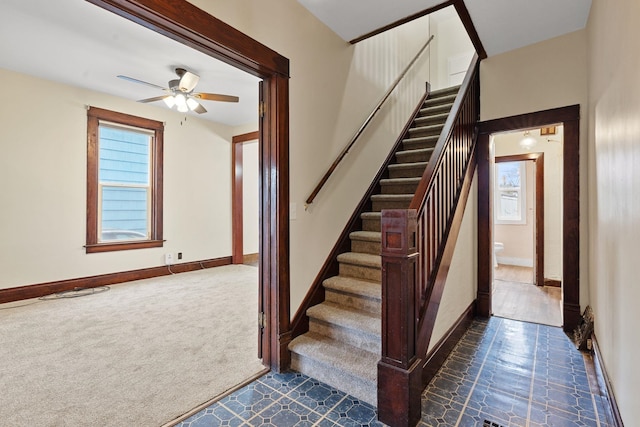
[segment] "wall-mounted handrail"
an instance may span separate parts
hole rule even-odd
[[[369,124],[404,77],[426,49],[434,38],[432,34],[430,37],[394,82],[363,123],[323,176],[312,192],[306,200],[305,205],[305,209],[312,203],[317,195],[321,190],[339,164],[350,150]]]

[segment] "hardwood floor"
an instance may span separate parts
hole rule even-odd
[[[538,287],[533,284],[533,268],[501,265],[494,270],[492,306],[493,316],[553,326],[562,326],[561,303],[561,288],[548,286]]]

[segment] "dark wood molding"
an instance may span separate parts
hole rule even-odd
[[[260,283],[260,308],[264,311],[267,322],[262,341],[262,362],[276,371],[287,369],[288,365],[289,307],[290,290],[289,267],[289,60],[253,39],[184,0],[86,0],[217,59],[243,70],[262,79],[259,91],[260,98],[265,106],[265,113],[260,122],[261,202]]]
[[[244,210],[243,201],[243,171],[244,167],[243,162],[243,143],[258,140],[259,142],[259,131],[256,131],[238,135],[232,137],[232,254],[234,264],[240,264],[245,263],[244,258],[243,233],[244,229],[243,214]]]
[[[360,215],[371,208],[371,195],[380,190],[379,181],[386,176],[388,166],[395,158],[395,153],[401,145],[405,135],[413,123],[430,92],[430,86],[427,82],[425,95],[420,100],[399,136],[366,192],[354,210],[346,225],[329,254],[292,320],[292,333],[294,338],[305,333],[309,330],[309,320],[306,313],[309,308],[323,302],[325,298],[323,283],[326,279],[339,274],[339,264],[337,260],[337,255],[350,251],[351,243],[349,236],[351,232],[361,229],[362,223]]]
[[[455,3],[456,0],[449,0],[444,2],[401,19],[366,34],[360,36],[356,38],[349,41],[350,44],[356,44],[359,42],[377,35],[402,25],[437,11],[451,5]]]
[[[603,362],[602,354],[599,347],[595,333],[592,333],[593,359],[597,383],[600,390],[600,395],[603,399],[604,402],[609,404],[607,409],[609,409],[616,427],[624,427],[624,425],[610,379],[609,378]]]
[[[89,107],[87,111],[87,179],[86,218],[86,242],[85,249],[86,253],[95,253],[160,247],[164,245],[163,234],[163,145],[164,124],[159,121],[95,107]],[[150,238],[146,240],[122,242],[100,242],[98,237],[99,199],[98,189],[99,185],[99,128],[101,120],[153,131],[154,135],[151,150],[151,193]]]
[[[563,327],[566,332],[571,332],[579,323],[581,315],[580,306],[579,257],[580,232],[579,227],[580,207],[579,203],[580,179],[579,163],[580,127],[580,105],[568,106],[481,122],[478,151],[478,315],[487,316],[491,315],[492,251],[491,245],[492,235],[489,170],[490,161],[489,154],[489,139],[491,134],[495,133],[560,124],[564,124],[563,151],[563,262]]]
[[[462,22],[473,45],[477,53],[480,60],[487,59],[487,54],[483,46],[464,1],[465,0],[454,0],[453,4]]]
[[[242,264],[244,248],[243,219],[244,210],[243,203],[243,146],[239,143],[233,143],[232,146],[232,256],[234,264]]]
[[[506,162],[531,161],[535,162],[535,194],[534,198],[536,218],[534,219],[535,223],[535,235],[534,237],[535,245],[534,277],[536,286],[544,286],[544,191],[544,152],[537,152],[535,153],[530,153],[495,157],[495,163]]]
[[[562,285],[562,283],[560,280],[550,279],[545,278],[544,281],[544,286],[554,287],[558,287],[559,289]]]
[[[437,343],[433,347],[426,357],[422,371],[422,388],[426,387],[433,378],[453,349],[468,329],[474,319],[476,306],[476,301],[473,301]]]
[[[231,264],[231,257],[222,257],[218,258],[172,265],[170,266],[162,266],[143,269],[92,276],[23,286],[5,289],[0,290],[0,304],[4,303],[45,296],[50,294],[72,290],[78,288],[90,288],[110,285],[180,273],[227,265]]]

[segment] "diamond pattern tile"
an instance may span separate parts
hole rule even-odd
[[[533,427],[612,426],[607,398],[590,392],[585,359],[560,328],[551,327],[494,317],[488,320],[478,319],[473,322],[423,393],[421,427],[529,426]],[[310,426],[330,427],[343,426],[385,426],[378,421],[376,408],[326,384],[299,373],[269,373],[180,423],[180,427],[241,426],[305,427]]]

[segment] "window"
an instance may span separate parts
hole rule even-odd
[[[87,187],[87,238],[86,249],[88,253],[154,247],[162,247],[162,179],[163,123],[107,110],[91,107],[88,112]]]
[[[495,189],[494,196],[495,220],[497,224],[526,224],[526,209],[525,162],[521,161],[517,162],[501,162],[495,164]]]

